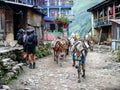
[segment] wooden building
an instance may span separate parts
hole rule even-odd
[[[53,39],[57,37],[55,36],[61,35],[67,37],[68,35],[68,28],[66,24],[65,28],[63,24],[63,27],[61,23],[61,25],[63,30],[63,33],[58,32],[59,30],[58,31],[60,24],[59,22],[59,25],[53,21],[57,20],[55,19],[59,17],[60,18],[64,16],[64,17],[68,18],[69,22],[72,22],[73,18],[73,14],[72,10],[73,2],[75,0],[44,0],[40,1],[42,2],[41,6],[47,14],[45,20],[45,29],[44,40],[55,40]],[[51,21],[53,22],[50,22]]]
[[[111,19],[112,25],[112,31],[113,29],[112,36],[112,50],[117,50],[120,45],[120,19]]]
[[[18,31],[19,26],[21,26],[22,25],[25,30],[27,26],[30,25],[34,27],[38,35],[38,44],[43,44],[43,18],[45,14],[42,12],[41,8],[33,5],[30,5],[26,3],[19,2],[6,0],[7,1],[0,1],[0,14],[1,18],[0,23],[0,39],[3,40],[7,40],[5,41],[16,43],[16,35]]]
[[[13,13],[12,9],[8,6],[2,1],[0,1],[0,40],[6,40],[8,38],[9,40],[9,35],[10,36],[11,36],[13,37],[11,37],[10,38],[13,39],[14,39],[13,36],[13,34],[12,35],[10,34],[13,33],[13,20],[12,17],[13,19]]]
[[[119,19],[120,17],[120,1],[118,0],[105,0],[100,3],[88,9],[87,11],[92,13],[92,35],[95,41],[100,44],[104,44],[111,45],[112,43],[113,36],[112,35],[114,31],[114,29],[112,29],[112,24],[110,20],[111,19]]]

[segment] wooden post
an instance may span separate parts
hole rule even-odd
[[[100,45],[100,43],[102,32],[102,28],[100,31],[99,40],[98,45]]]

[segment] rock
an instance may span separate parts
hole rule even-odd
[[[1,78],[0,81],[0,85],[6,84],[7,83],[5,78]]]
[[[4,41],[4,46],[6,47],[10,46],[9,42],[8,41]]]
[[[11,79],[15,76],[15,73],[13,72],[8,72],[7,75],[8,78]]]
[[[8,58],[4,58],[6,59],[2,59],[2,62],[8,62],[12,59]]]
[[[30,88],[26,88],[23,90],[30,90]]]
[[[10,87],[6,85],[2,85],[2,88],[6,90],[10,90]]]
[[[12,68],[13,72],[14,70],[18,71],[20,68],[18,65],[16,65]]]
[[[4,46],[4,41],[2,40],[0,40],[0,46]]]

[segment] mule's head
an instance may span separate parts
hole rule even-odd
[[[82,54],[83,48],[84,50],[82,43],[83,42],[80,42],[76,44],[75,51],[75,63],[76,61],[75,66],[77,68],[79,68],[81,60]]]
[[[76,51],[75,54],[75,68],[79,68],[81,59],[81,52],[80,51]]]
[[[54,48],[52,48],[56,51],[59,51],[61,45],[59,41],[57,41]]]

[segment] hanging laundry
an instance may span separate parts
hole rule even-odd
[[[115,14],[115,6],[113,6],[112,9],[112,16],[116,15]]]
[[[100,14],[101,18],[103,15],[103,11],[101,11]]]
[[[109,14],[112,14],[112,8],[110,7],[108,7],[108,10]]]

